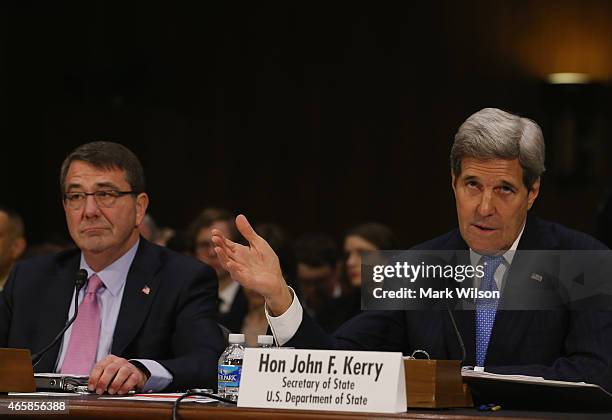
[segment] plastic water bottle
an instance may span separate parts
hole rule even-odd
[[[218,364],[218,395],[237,402],[238,397],[244,352],[245,334],[229,334],[229,345],[221,355]]]
[[[258,349],[259,348],[272,348],[274,340],[273,336],[269,335],[258,335],[257,340]]]

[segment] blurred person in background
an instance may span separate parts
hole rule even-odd
[[[340,253],[337,244],[329,235],[322,233],[308,233],[299,237],[295,243],[295,254],[297,261],[297,280],[304,298],[305,310],[313,317],[317,319],[320,311],[331,299],[339,297],[341,293],[340,281],[341,263]]]
[[[138,227],[141,236],[150,242],[157,243],[159,233],[159,229],[155,221],[150,213],[146,213],[142,221]]]
[[[239,331],[248,308],[248,304],[242,287],[230,277],[229,273],[223,268],[215,252],[211,238],[213,229],[218,229],[234,241],[239,242],[240,237],[233,223],[234,216],[229,210],[211,207],[203,210],[191,224],[189,232],[191,247],[194,257],[212,267],[217,275],[219,287],[218,321],[232,332]]]
[[[342,295],[334,299],[323,308],[317,320],[322,327],[328,332],[333,332],[346,321],[361,312],[361,252],[381,250],[393,250],[398,248],[398,242],[395,235],[390,228],[380,223],[371,222],[356,226],[348,230],[344,238],[343,249],[345,258],[344,263],[344,270],[342,280],[343,291]]]
[[[139,226],[139,231],[142,237],[147,240],[158,245],[162,246],[166,246],[168,241],[174,236],[175,232],[172,228],[166,227],[159,227],[155,220],[150,213],[147,213]]]
[[[176,233],[174,229],[169,227],[160,227],[159,230],[158,236],[155,242],[157,244],[161,246],[167,246],[168,242],[176,235]]]
[[[165,245],[168,248],[180,253],[191,256],[193,255],[191,242],[189,233],[188,229],[173,229],[172,234],[168,236]]]
[[[361,259],[360,252],[374,251],[379,250],[392,250],[397,249],[398,243],[396,237],[390,228],[380,223],[371,222],[359,225],[351,229],[346,233],[343,245],[343,249],[345,257],[345,271],[346,269],[345,294],[351,295],[361,286]]]
[[[0,292],[3,288],[14,264],[24,253],[27,245],[25,237],[25,230],[23,220],[17,212],[7,207],[0,206]]]

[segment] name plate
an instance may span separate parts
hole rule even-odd
[[[271,408],[388,413],[406,412],[406,399],[404,369],[401,353],[353,351],[277,349],[246,348],[244,356],[238,402],[239,407]]]

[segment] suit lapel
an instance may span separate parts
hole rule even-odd
[[[127,347],[135,337],[145,320],[151,308],[152,303],[159,287],[159,278],[155,275],[159,269],[161,262],[155,248],[145,240],[141,238],[137,253],[129,270],[113,338],[111,353],[120,357]]]
[[[454,311],[457,327],[463,339],[466,352],[466,358],[464,362],[465,365],[475,365],[475,343],[476,339],[475,332],[475,314],[472,301],[458,301],[458,310]],[[457,264],[465,266],[471,265],[469,249],[465,243],[461,239],[461,247],[457,257]],[[462,288],[468,288],[473,286],[473,281],[470,279],[464,281],[461,285]]]
[[[524,231],[517,248],[519,250],[552,250],[559,249],[559,245],[556,234],[536,217],[528,214]]]
[[[66,255],[64,260],[58,261],[57,270],[53,277],[49,281],[47,286],[43,303],[49,306],[46,309],[42,308],[38,308],[41,317],[44,317],[44,321],[38,324],[46,326],[40,330],[37,335],[37,344],[33,352],[39,351],[50,343],[66,324],[70,306],[74,292],[76,274],[79,267],[80,252],[75,254]],[[53,372],[54,370],[62,340],[61,338],[42,358],[36,367],[36,372]]]
[[[522,302],[527,302],[529,290],[525,288],[526,281],[534,268],[537,261],[534,256],[527,253],[517,252],[509,269],[507,277],[496,315],[487,352],[492,357],[487,359],[487,364],[497,364],[495,359],[506,360],[511,360],[514,353],[522,346],[523,340],[533,317],[533,310],[517,310]],[[504,309],[513,307],[515,310]]]
[[[493,355],[491,359],[487,360],[487,364],[497,364],[495,359],[506,360],[520,348],[524,337],[534,316],[534,310],[502,310],[507,304],[516,308],[520,301],[525,299],[525,294],[530,292],[525,287],[526,282],[534,268],[538,266],[538,261],[534,256],[524,252],[531,250],[545,250],[557,248],[554,242],[554,236],[542,231],[542,227],[537,218],[528,216],[525,228],[517,249],[524,253],[518,252],[509,269],[507,280],[498,308],[502,309],[497,312],[491,335],[489,346],[487,351],[487,355]]]
[[[463,302],[457,299],[453,314],[457,327],[465,346],[466,354],[465,365],[475,365],[475,314],[473,310],[466,309]],[[469,257],[469,249],[458,230],[451,237],[444,247],[446,249],[455,251],[455,255],[450,263],[453,265],[466,265],[471,264]],[[455,354],[460,355],[461,351],[459,344],[455,336],[454,328],[448,315],[446,318],[446,331],[450,341],[448,342],[447,347],[454,350],[448,353],[454,357]],[[466,282],[459,287],[471,287],[471,282]],[[457,287],[456,283],[453,287]]]

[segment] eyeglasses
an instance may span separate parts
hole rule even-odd
[[[127,195],[134,195],[138,194],[134,191],[101,190],[89,193],[85,192],[69,192],[64,194],[64,200],[70,209],[75,210],[81,209],[87,200],[87,196],[93,196],[96,203],[99,207],[109,208],[114,206],[118,198]]]

